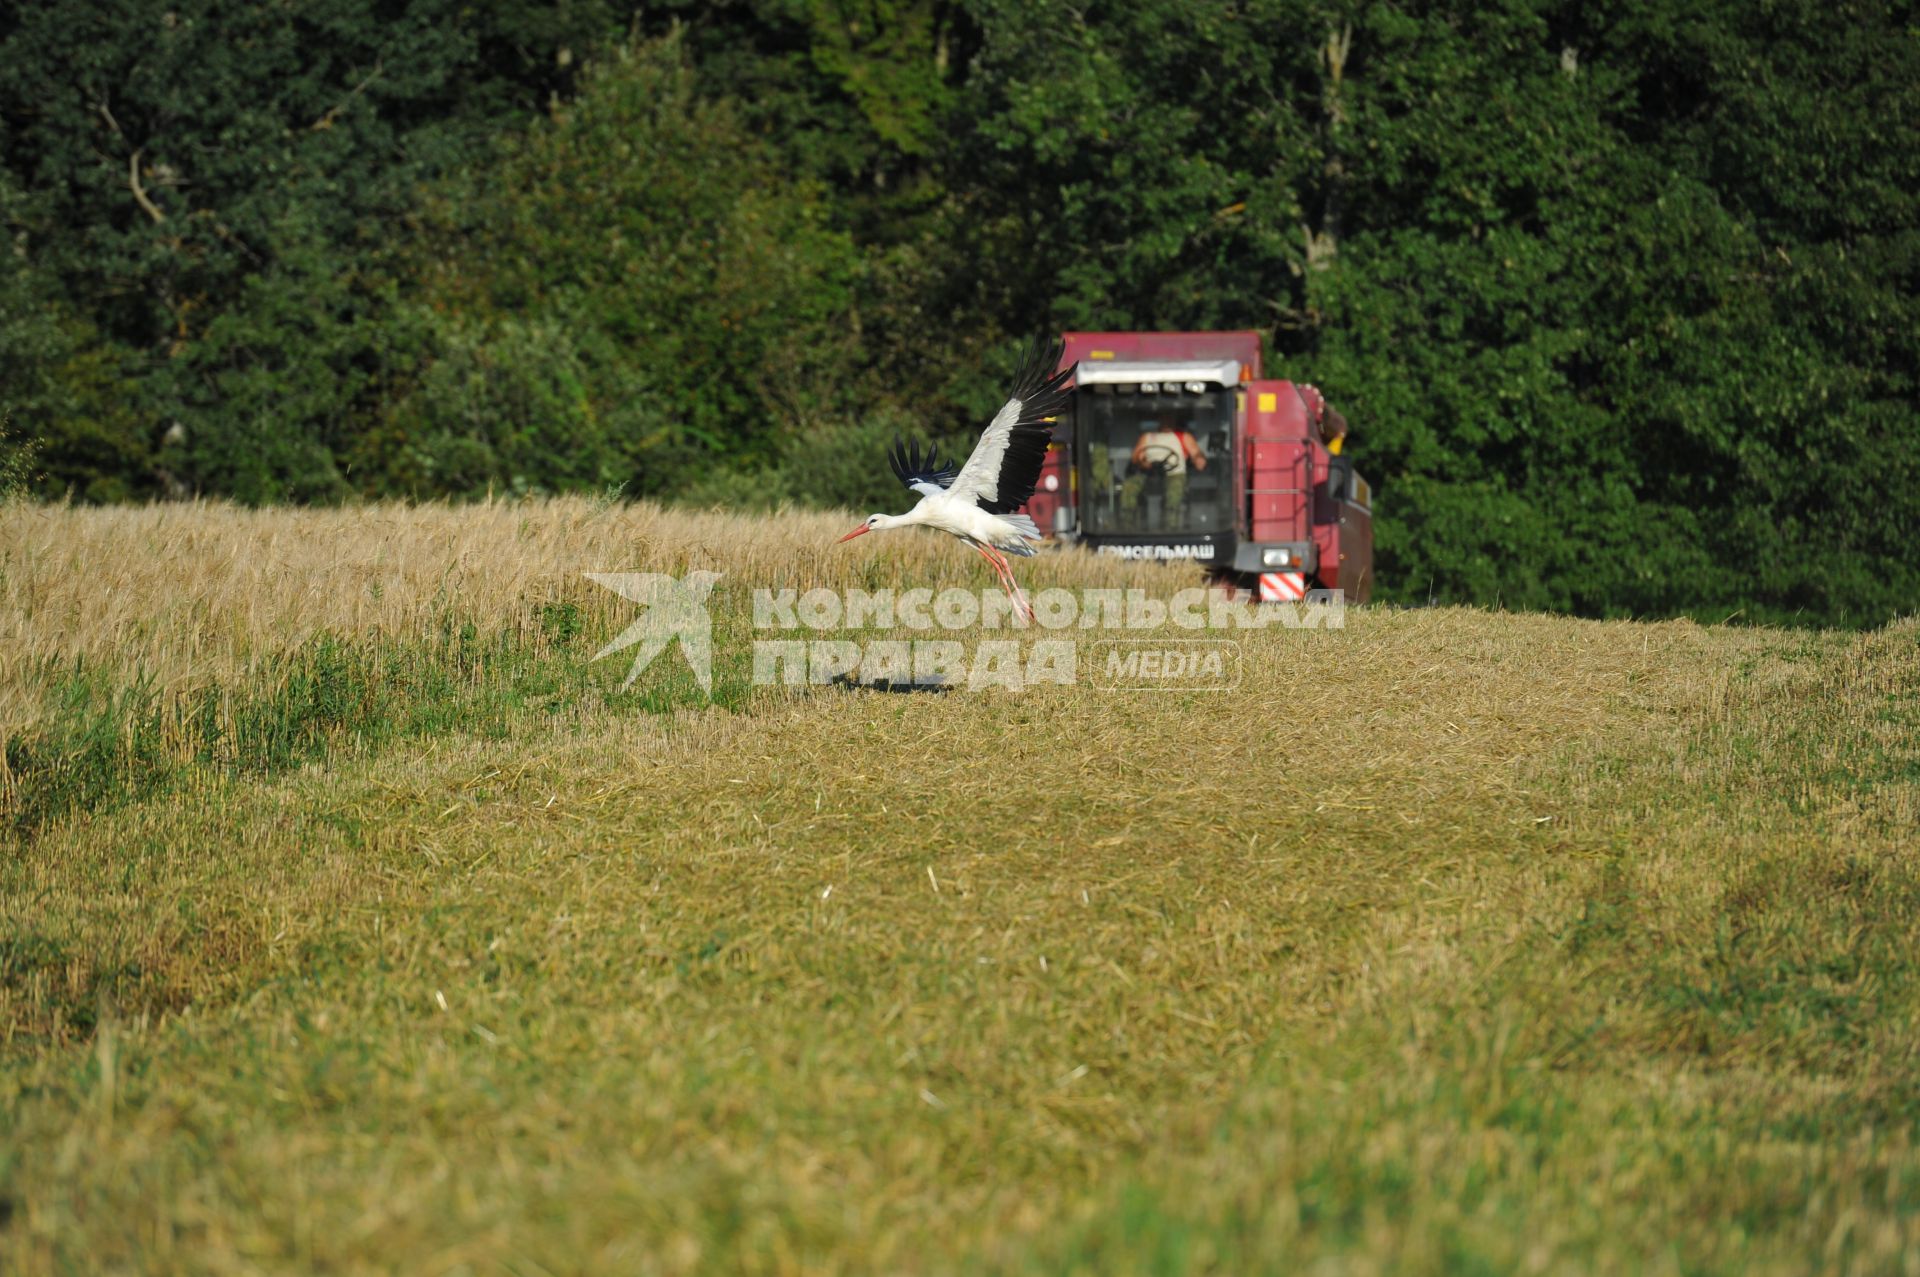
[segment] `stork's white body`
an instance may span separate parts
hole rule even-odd
[[[1040,540],[1037,528],[1026,515],[1010,516],[992,514],[980,508],[970,495],[955,496],[945,490],[937,494],[924,496],[910,511],[898,516],[882,516],[873,526],[874,530],[910,526],[923,526],[945,531],[969,543],[989,546],[1013,554],[1031,556],[1034,552],[1031,544]]]

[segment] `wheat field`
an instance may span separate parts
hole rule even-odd
[[[1564,619],[1458,609],[1348,609],[1344,629],[1244,632],[1238,689],[1124,694],[1081,685],[904,696],[837,685],[757,686],[747,676],[749,590],[993,584],[977,557],[919,534],[833,545],[854,517],[544,501],[258,513],[217,506],[0,508],[0,1266],[23,1273],[324,1271],[437,1273],[1920,1272],[1920,869],[1920,626],[1847,634]],[[716,570],[712,696],[670,651],[622,691],[623,659],[592,657],[635,613],[585,572]],[[1185,570],[1048,553],[1019,567],[1028,587],[1138,589],[1163,597],[1196,582]]]

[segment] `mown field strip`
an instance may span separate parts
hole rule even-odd
[[[1580,621],[1459,611],[1355,611],[1343,632],[1250,634],[1237,694],[1096,695],[1084,687],[900,696],[835,688],[767,689],[707,708],[651,670],[626,700],[605,692],[619,674],[579,663],[623,618],[587,612],[524,662],[467,660],[442,684],[381,677],[380,723],[453,686],[475,710],[384,732],[331,725],[270,766],[185,754],[148,789],[47,813],[0,860],[1,1255],[10,1269],[786,1272],[1459,1270],[1897,1271],[1920,1246],[1914,866],[1920,635],[1911,625],[1855,637]],[[532,594],[496,613],[510,623],[556,596]],[[953,566],[908,559],[875,584]],[[251,639],[259,652],[299,650],[270,627]]]

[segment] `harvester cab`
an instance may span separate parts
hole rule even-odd
[[[1293,601],[1315,588],[1338,589],[1352,602],[1366,601],[1372,585],[1371,490],[1341,453],[1343,422],[1313,387],[1263,377],[1259,334],[1247,331],[1208,333],[1066,333],[1061,367],[1075,368],[1072,406],[1060,420],[1028,512],[1043,531],[1103,553],[1136,559],[1197,562],[1231,586],[1266,601]]]

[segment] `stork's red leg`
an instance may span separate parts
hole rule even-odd
[[[1032,624],[1036,618],[1030,602],[1014,576],[1010,562],[1002,552],[1000,556],[1003,573],[1010,591],[1010,596],[1028,624]]]
[[[1024,593],[1013,576],[1011,565],[1005,555],[997,547],[993,547],[993,558],[1003,586],[1022,618],[1030,624],[1035,620],[1033,610]]]
[[[976,547],[993,568],[1003,587],[1009,586],[1009,568],[1004,558],[992,546],[983,545]]]
[[[1012,574],[1011,567],[1004,554],[995,547],[977,543],[975,547],[993,566],[1002,586],[1022,618],[1030,624],[1034,621],[1033,609]]]
[[[1007,592],[1020,616],[1029,624],[1035,623],[1035,614],[1033,608],[1024,591],[1012,577],[1010,571],[1006,579]]]

